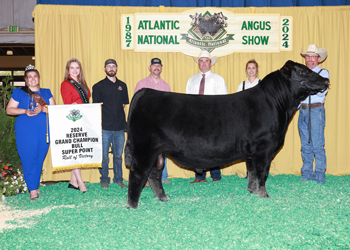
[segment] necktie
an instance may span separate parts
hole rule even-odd
[[[202,74],[202,78],[200,84],[199,91],[199,95],[204,95],[205,81],[205,74]]]

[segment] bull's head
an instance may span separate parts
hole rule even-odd
[[[215,24],[218,25],[220,25],[222,27],[227,27],[228,25],[226,21],[228,18],[224,16],[222,12],[218,12],[220,13],[214,13]]]
[[[199,13],[195,13],[195,15],[189,15],[192,20],[191,24],[189,25],[194,26],[198,27],[202,18],[202,13],[198,14]]]
[[[289,78],[292,82],[297,83],[298,87],[301,92],[306,94],[305,97],[309,95],[313,95],[319,92],[325,91],[329,86],[329,79],[322,77],[318,73],[314,72],[304,65],[291,61],[287,61],[285,65],[281,69],[281,74]]]

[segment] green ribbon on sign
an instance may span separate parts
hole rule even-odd
[[[188,34],[181,34],[181,40],[186,40],[187,43],[193,46],[203,48],[208,48],[208,49],[212,48],[221,47],[228,44],[230,40],[234,40],[233,36],[235,35],[233,34],[227,34],[227,36],[225,38],[216,40],[209,40],[211,41],[205,40],[199,40],[188,37]]]

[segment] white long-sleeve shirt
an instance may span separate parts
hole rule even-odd
[[[228,92],[226,84],[224,78],[219,75],[214,73],[211,70],[205,73],[205,82],[204,95],[219,95],[228,94]],[[203,73],[198,73],[189,78],[188,83],[187,81],[186,92],[188,94],[199,94],[199,88]]]

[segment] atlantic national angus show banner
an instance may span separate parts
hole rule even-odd
[[[51,147],[51,153],[53,172],[79,168],[96,168],[101,167],[102,157],[102,141],[101,118],[101,104],[55,105],[49,106],[50,141]]]
[[[216,56],[222,56],[237,52],[252,52],[275,53],[292,50],[292,17],[284,16],[277,14],[239,14],[216,8],[198,8],[180,13],[135,13],[131,15],[122,15],[122,37],[122,49],[132,49],[136,52],[180,52],[192,56],[197,56],[201,50],[205,50]]]

